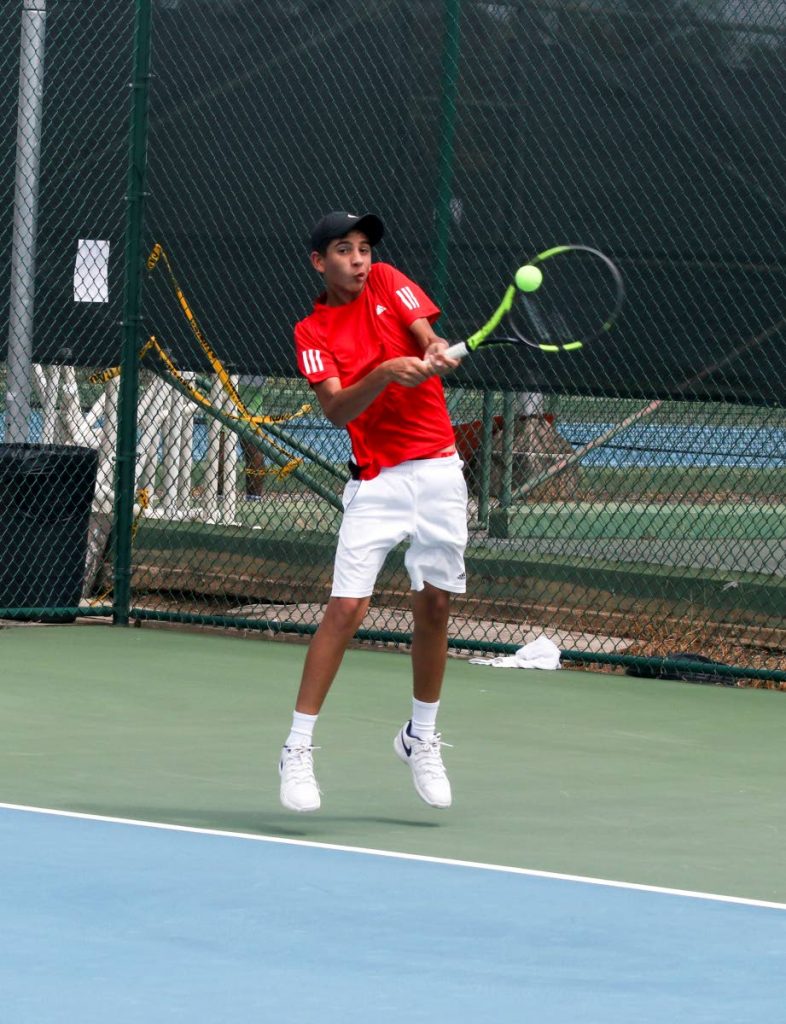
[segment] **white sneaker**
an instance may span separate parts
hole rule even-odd
[[[310,812],[318,810],[321,804],[320,791],[315,777],[313,763],[313,753],[314,747],[306,745],[289,747],[283,746],[279,764],[279,773],[281,778],[280,791],[280,801],[285,808],[297,812]]]
[[[441,746],[446,745],[442,743],[440,734],[435,734],[431,739],[423,740],[413,735],[410,721],[403,726],[394,739],[394,750],[401,760],[410,765],[415,789],[422,800],[431,806],[438,808],[450,807],[452,800],[451,788],[441,756]]]

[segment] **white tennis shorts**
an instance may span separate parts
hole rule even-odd
[[[358,598],[371,596],[379,572],[389,551],[402,541],[410,542],[404,558],[413,589],[420,592],[426,582],[450,593],[464,593],[466,588],[464,553],[467,541],[467,490],[459,455],[408,461],[382,471],[372,480],[347,482],[343,496],[344,511],[335,560],[332,596]]]

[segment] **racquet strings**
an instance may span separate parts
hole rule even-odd
[[[544,277],[541,286],[533,293],[519,293],[513,312],[513,321],[517,330],[536,345],[564,347],[585,341],[600,333],[615,310],[618,300],[618,283],[606,262],[598,256],[581,249],[572,249],[551,256],[539,264]]]

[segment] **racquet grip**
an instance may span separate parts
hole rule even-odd
[[[459,342],[450,346],[442,354],[448,358],[459,359],[463,358],[469,354],[469,350],[464,342]]]

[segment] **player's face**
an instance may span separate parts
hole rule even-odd
[[[361,231],[351,231],[348,235],[331,241],[324,256],[318,253],[312,254],[312,264],[323,276],[328,296],[334,296],[342,301],[350,301],[362,292],[368,276],[372,261],[372,248],[367,236]]]

